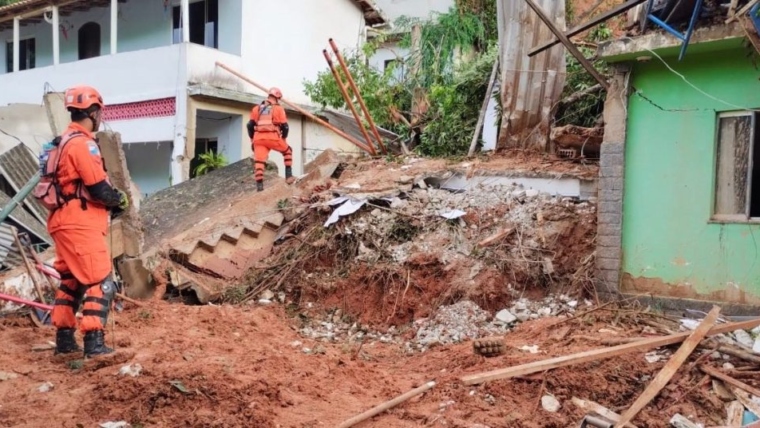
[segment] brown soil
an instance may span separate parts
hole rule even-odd
[[[191,307],[152,301],[146,309],[130,309],[118,315],[114,336],[120,344],[129,344],[136,354],[131,363],[139,363],[144,369],[139,377],[119,376],[118,365],[93,370],[74,370],[53,360],[49,352],[32,352],[30,346],[53,339],[53,330],[9,323],[0,328],[4,351],[0,356],[0,371],[19,374],[17,378],[0,382],[0,425],[19,427],[59,426],[64,427],[91,426],[108,421],[125,420],[139,426],[297,427],[331,426],[432,379],[438,383],[431,391],[361,425],[367,427],[396,427],[439,426],[472,427],[480,424],[495,427],[575,427],[584,414],[570,403],[571,396],[593,400],[618,411],[631,403],[647,384],[642,375],[654,376],[664,363],[647,364],[642,353],[556,370],[526,378],[497,381],[482,386],[466,387],[458,380],[459,376],[590,349],[597,345],[566,339],[568,333],[599,336],[598,330],[614,320],[609,316],[586,317],[583,323],[566,323],[558,329],[553,318],[524,323],[506,337],[506,354],[491,359],[472,354],[471,343],[439,348],[409,357],[391,345],[365,343],[360,352],[345,345],[322,344],[325,353],[308,355],[290,344],[297,339],[312,348],[317,345],[294,334],[294,322],[278,307],[257,308],[222,306]],[[666,427],[669,416],[678,411],[699,417],[703,422],[723,413],[702,389],[696,388],[685,397],[677,399],[698,382],[702,375],[685,367],[667,389],[634,421],[641,427]],[[543,393],[552,393],[563,405],[558,413],[547,413],[538,404]],[[534,355],[515,349],[525,344],[538,345],[542,353]],[[621,335],[640,335],[634,326],[621,329]],[[36,389],[46,381],[55,387],[44,394]]]

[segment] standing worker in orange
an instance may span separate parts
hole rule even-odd
[[[104,330],[111,304],[118,287],[110,278],[112,263],[110,249],[106,242],[110,211],[127,209],[129,203],[125,193],[111,186],[94,134],[100,127],[104,105],[101,95],[92,87],[78,86],[66,90],[65,105],[71,116],[71,123],[61,137],[53,143],[40,185],[46,191],[34,193],[50,211],[47,228],[55,243],[56,258],[54,266],[61,276],[60,286],[56,293],[51,323],[57,328],[55,354],[68,354],[82,351],[75,341],[76,319],[75,314],[84,297],[84,304],[80,328],[84,335],[84,354],[85,358],[114,352],[104,344]]]
[[[283,154],[284,162],[286,169],[285,174],[287,183],[292,184],[295,180],[292,174],[292,149],[286,142],[289,131],[285,109],[279,103],[283,93],[277,88],[271,88],[268,93],[268,98],[259,105],[254,106],[251,112],[250,119],[247,125],[248,135],[252,139],[254,175],[258,192],[263,190],[264,171],[270,150],[275,150]]]

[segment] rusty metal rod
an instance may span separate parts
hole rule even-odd
[[[349,107],[356,121],[358,126],[368,145],[373,151],[372,155],[376,155],[373,143],[363,124],[361,119],[353,103],[345,85],[334,65],[327,50],[323,48],[323,54],[346,103]]]
[[[47,311],[52,311],[53,306],[24,299],[3,293],[0,293],[0,300],[2,300],[33,307]]]
[[[312,120],[324,126],[368,153],[372,154],[372,150],[358,140],[325,121],[321,119],[297,105],[288,101],[284,98],[281,98],[280,101]],[[267,88],[259,84],[242,74],[234,70],[222,63],[217,61],[216,65],[246,82],[267,93]]]
[[[387,154],[387,150],[382,141],[380,134],[372,117],[367,108],[349,69],[348,68],[343,56],[332,38],[330,38],[329,42],[343,70],[347,77],[348,82],[354,93],[359,103],[373,133],[383,154]]]
[[[609,84],[606,80],[583,55],[567,37],[556,27],[552,21],[546,14],[541,7],[536,4],[533,0],[525,0],[530,7],[539,17],[550,30],[568,50],[595,79],[605,90],[609,90]]]

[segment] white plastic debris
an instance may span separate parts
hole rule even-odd
[[[701,320],[687,319],[682,319],[681,321],[681,325],[687,329],[690,330],[695,330],[697,327],[701,322]]]
[[[518,349],[528,352],[532,354],[535,354],[539,353],[539,349],[538,345],[533,345],[527,346],[529,345],[524,345]]]
[[[752,349],[754,345],[754,341],[751,337],[746,331],[742,330],[737,330],[733,332],[734,337],[739,344],[745,348]]]
[[[117,422],[108,422],[100,423],[99,426],[101,428],[130,428],[131,426],[128,422],[124,421],[119,421]]]
[[[549,412],[556,413],[561,407],[560,402],[554,397],[550,395],[544,395],[541,399],[542,406],[545,410]]]
[[[458,210],[453,210],[440,213],[440,216],[447,219],[451,220],[459,218],[467,214],[466,213],[466,212],[456,209]]]
[[[338,221],[341,217],[351,215],[357,211],[366,204],[366,200],[353,200],[342,196],[327,203],[332,206],[341,204],[338,208],[334,210],[328,220],[324,223],[324,227],[328,227]]]
[[[50,382],[46,382],[44,383],[38,387],[38,391],[42,393],[44,393],[48,392],[54,388],[54,385]]]
[[[658,362],[663,358],[658,353],[654,352],[650,352],[646,354],[645,354],[644,358],[649,364]]]
[[[680,414],[675,414],[670,420],[670,425],[676,428],[704,428],[704,425],[694,423],[682,415]]]
[[[140,375],[142,371],[143,367],[138,363],[134,363],[136,364],[131,364],[123,366],[119,371],[119,375],[126,376],[136,377]]]

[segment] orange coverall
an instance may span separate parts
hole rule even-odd
[[[287,168],[292,166],[292,149],[282,137],[279,129],[279,125],[287,123],[287,118],[285,110],[280,104],[272,104],[267,100],[264,103],[254,106],[250,115],[250,119],[256,123],[256,130],[252,140],[252,144],[255,174],[255,180],[259,181],[263,180],[266,163],[270,150],[275,150],[283,154],[284,164]]]
[[[83,317],[80,327],[82,332],[104,330],[99,313],[107,309],[102,305],[103,293],[99,285],[110,275],[112,264],[110,250],[105,238],[109,225],[109,211],[105,206],[91,201],[84,203],[78,199],[73,199],[60,208],[50,213],[47,224],[48,230],[55,244],[56,259],[53,267],[61,274],[61,286],[56,292],[56,300],[52,314],[52,324],[58,328],[76,328],[75,309],[84,295]],[[80,181],[82,186],[90,186],[107,179],[106,173],[100,151],[93,134],[77,123],[71,123],[64,135],[74,132],[84,133],[74,137],[62,149],[57,174],[63,196],[75,194],[77,185]]]

